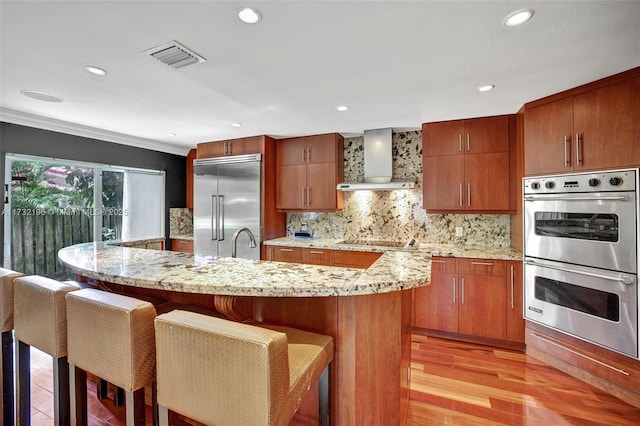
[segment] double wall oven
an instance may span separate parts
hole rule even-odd
[[[634,358],[639,358],[638,325],[638,245],[639,233],[638,224],[639,196],[638,169],[524,178],[524,223],[525,231],[524,254],[525,295],[524,300],[525,318]]]

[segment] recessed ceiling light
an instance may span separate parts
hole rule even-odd
[[[48,93],[40,91],[32,90],[22,90],[20,93],[30,98],[42,101],[49,102],[63,102],[63,99],[61,97]]]
[[[246,7],[240,7],[237,12],[239,19],[244,22],[250,24],[255,24],[261,20],[261,15],[257,9]]]
[[[243,124],[241,123],[231,123],[232,128],[233,127],[235,127],[239,128],[243,126]]]
[[[337,110],[343,112],[348,110],[349,108],[349,107],[345,105],[341,105],[341,106],[336,107]]]
[[[504,23],[506,26],[511,27],[520,25],[530,20],[534,13],[533,9],[523,9],[511,13],[505,18]]]
[[[85,70],[93,74],[101,76],[105,76],[108,73],[107,70],[106,70],[102,68],[90,65],[88,65],[84,67]]]
[[[174,133],[171,132],[166,134],[171,137],[176,137],[177,135],[178,134]]]
[[[482,85],[484,86],[480,86],[476,89],[480,92],[486,92],[490,91],[495,88],[495,85]]]

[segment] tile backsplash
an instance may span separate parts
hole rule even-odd
[[[393,159],[393,180],[403,181],[412,180],[416,182],[414,190],[390,191],[371,191],[345,192],[345,209],[338,213],[287,213],[287,229],[299,230],[303,221],[320,238],[332,238],[388,240],[405,240],[413,237],[425,243],[453,243],[477,245],[493,247],[510,247],[510,216],[491,214],[427,214],[422,207],[422,140],[420,131],[394,132],[392,141]],[[345,138],[345,161],[344,165],[345,181],[352,182],[363,181],[364,171],[363,137]],[[455,227],[463,228],[463,236],[455,237]]]

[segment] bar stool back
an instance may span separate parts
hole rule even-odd
[[[13,355],[14,349],[12,332],[14,327],[14,280],[23,274],[6,269],[0,268],[0,320],[1,342],[2,347],[1,356],[2,367],[1,371],[2,379],[2,404],[0,407],[0,416],[3,420],[3,426],[14,425],[14,410],[13,406],[14,402],[14,370]]]
[[[155,308],[151,303],[128,296],[92,289],[82,289],[67,295],[68,345],[69,361],[74,367],[75,376],[72,385],[75,396],[75,408],[76,424],[87,425],[86,372],[90,372],[119,387],[124,388],[127,425],[145,425],[144,387],[154,382],[155,372],[155,349],[154,328]]]
[[[167,410],[171,410],[202,423],[220,425],[287,425],[294,416],[311,384],[320,381],[320,424],[328,424],[328,365],[333,357],[333,342],[331,337],[286,327],[267,325],[255,326],[178,310],[157,316],[155,321],[156,339],[158,402],[160,410],[160,425],[167,424]]]
[[[78,290],[77,286],[38,276],[24,276],[14,280],[14,326],[18,352],[16,373],[17,377],[17,424],[30,425],[30,413],[31,404],[30,397],[30,346],[33,346],[53,357],[54,395],[54,421],[56,425],[70,425],[69,392],[69,372],[67,358],[67,323],[65,297],[67,293]]]

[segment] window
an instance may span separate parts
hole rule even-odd
[[[116,240],[129,240],[146,237],[164,236],[164,195],[165,175],[163,171],[136,169],[108,165],[82,163],[64,160],[7,154],[5,182],[10,182],[5,199],[5,253],[4,266],[28,274],[37,274],[65,280],[69,275],[57,262],[57,251],[63,247],[84,242]]]

